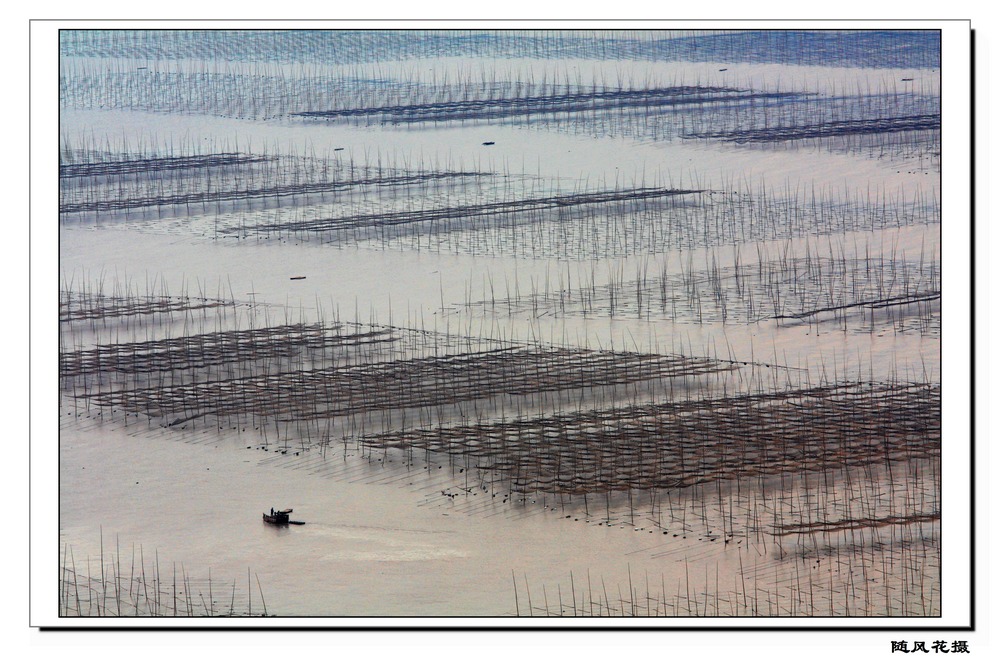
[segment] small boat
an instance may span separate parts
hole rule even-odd
[[[266,513],[262,514],[263,521],[266,523],[275,524],[290,524],[289,515],[294,511],[291,509],[280,510],[276,511],[272,509],[270,514]]]
[[[306,276],[293,276],[288,279],[292,280],[302,280],[306,279]]]

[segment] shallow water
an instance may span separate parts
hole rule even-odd
[[[515,616],[513,576],[539,585],[589,571],[618,582],[629,565],[636,573],[654,567],[650,556],[669,545],[668,537],[625,525],[600,526],[574,510],[574,520],[554,507],[531,504],[512,510],[500,500],[492,501],[494,515],[476,516],[462,511],[463,501],[439,502],[442,490],[453,490],[457,480],[448,470],[418,471],[407,481],[378,481],[370,463],[329,451],[330,463],[316,467],[317,451],[283,455],[261,450],[249,436],[210,436],[196,443],[135,428],[89,426],[82,430],[68,418],[61,432],[60,489],[60,539],[74,550],[78,569],[86,555],[97,572],[103,531],[105,561],[119,560],[127,573],[133,550],[143,547],[147,567],[156,555],[166,585],[172,562],[200,581],[205,596],[210,569],[217,596],[225,597],[234,581],[243,589],[248,568],[259,578],[269,613],[285,616]],[[273,508],[294,508],[292,517],[307,524],[279,527],[264,524],[258,514]],[[313,472],[285,465],[314,466]]]
[[[813,477],[749,479],[743,486],[589,498],[536,495],[513,497],[455,467],[455,462],[416,454],[364,457],[354,444],[321,446],[290,440],[282,450],[257,433],[207,422],[166,430],[154,419],[88,411],[65,395],[59,407],[59,556],[72,555],[76,572],[114,569],[133,578],[136,552],[146,581],[158,578],[160,593],[174,597],[176,569],[211,600],[213,614],[229,611],[290,617],[505,616],[544,614],[786,615],[935,614],[940,608],[939,559],[912,555],[936,540],[908,527],[874,526],[859,549],[853,537],[766,537],[757,520],[807,525],[820,501]],[[632,277],[645,262],[682,269],[687,259],[709,265],[705,248],[591,260],[569,255],[557,243],[535,258],[426,251],[392,245],[338,246],[294,238],[216,240],[201,221],[159,210],[146,216],[69,220],[59,228],[59,260],[62,285],[124,285],[135,294],[161,292],[233,300],[234,326],[249,324],[263,303],[279,322],[341,319],[500,339],[616,350],[689,354],[756,363],[740,383],[778,376],[772,365],[807,385],[859,375],[940,382],[940,337],[885,328],[870,333],[853,326],[747,324],[628,317],[486,313],[473,304],[487,299],[487,284],[504,283],[503,296],[545,291],[563,275],[605,282],[616,275]],[[60,116],[64,136],[124,137],[132,145],[171,145],[303,155],[346,155],[360,164],[432,164],[549,179],[565,190],[654,182],[689,187],[817,191],[836,200],[876,195],[898,202],[939,195],[939,174],[925,166],[802,145],[780,149],[542,130],[516,123],[366,127],[294,120],[256,121],[174,113],[65,108]],[[937,90],[937,76],[926,70],[880,70],[743,63],[632,64],[631,75],[677,82],[738,81],[830,92],[913,79],[928,94]],[[939,255],[939,222],[885,229],[709,246],[722,267],[760,251],[778,256],[891,254],[912,260]],[[937,473],[930,463],[911,466],[893,481],[865,467],[868,490],[855,479],[839,479],[823,503],[837,519],[860,507],[935,513],[936,493],[895,484]],[[72,345],[142,340],[151,329],[135,320],[125,329],[79,329],[66,339]],[[573,68],[585,79],[611,75],[608,62],[515,60],[510,71]],[[386,68],[386,76],[433,76],[463,71],[464,62],[443,58]],[[893,544],[881,578],[869,590],[873,540]],[[302,526],[274,527],[257,517],[270,508],[292,507]],[[901,576],[910,584],[898,599],[890,589]],[[367,203],[378,209],[380,190]]]

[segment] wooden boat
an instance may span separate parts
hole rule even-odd
[[[263,521],[266,523],[275,524],[290,524],[289,515],[294,511],[291,509],[286,509],[284,510],[272,511],[271,515],[267,513],[262,514]]]

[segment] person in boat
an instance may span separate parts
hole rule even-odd
[[[272,516],[274,515],[274,511],[273,506],[270,511],[270,512]]]

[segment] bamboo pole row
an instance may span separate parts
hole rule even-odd
[[[448,56],[553,60],[568,59],[627,61],[741,62],[745,61],[847,67],[940,68],[940,48],[935,31],[852,31],[848,32],[812,31],[630,29],[618,30],[491,30],[388,30],[282,31],[243,30],[235,31],[191,30],[70,30],[60,34],[61,55],[106,58],[219,60],[227,62],[296,63],[358,64]],[[352,72],[357,77],[370,72],[366,69]]]
[[[99,574],[92,572],[90,557],[86,561],[86,571],[81,571],[70,545],[62,545],[59,575],[59,616],[65,617],[247,617],[267,615],[266,604],[259,578],[255,573],[257,589],[255,594],[249,583],[249,569],[246,589],[236,578],[229,584],[213,578],[210,570],[205,578],[192,577],[182,566],[174,562],[169,570],[161,569],[158,555],[148,562],[140,546],[138,558],[133,545],[128,562],[124,564],[117,542],[114,557],[106,561],[102,543]],[[261,611],[254,608],[259,601]]]
[[[786,244],[785,254],[774,260],[757,244],[758,262],[743,263],[738,252],[732,265],[719,266],[717,250],[708,251],[696,270],[692,254],[673,267],[664,259],[659,271],[647,261],[635,267],[635,278],[629,279],[620,265],[611,269],[606,277],[597,278],[593,266],[590,274],[577,272],[575,281],[568,268],[549,282],[555,289],[523,295],[483,294],[483,300],[466,302],[465,311],[499,315],[527,314],[552,317],[595,317],[659,319],[688,323],[752,324],[773,319],[779,323],[821,325],[872,333],[883,328],[938,336],[941,267],[939,258],[910,260],[895,255],[847,259],[841,250],[840,256],[789,257]]]

